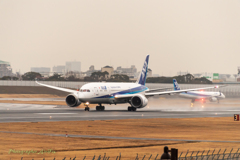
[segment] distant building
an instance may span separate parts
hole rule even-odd
[[[232,82],[236,81],[236,77],[234,75],[228,74],[211,73],[210,73],[205,72],[201,73],[193,74],[194,78],[199,78],[204,77],[213,82],[213,83],[226,82]]]
[[[153,71],[149,68],[148,67],[147,77],[153,77],[152,72]]]
[[[240,82],[240,67],[239,65],[238,70],[237,81]]]
[[[10,63],[9,62],[1,61],[0,59],[0,78],[4,77],[5,76],[14,76],[13,72],[12,74],[12,69]]]
[[[80,79],[84,77],[83,73],[81,72],[76,72],[78,71],[72,72],[74,71],[70,71],[65,73],[65,77],[75,76],[73,77],[78,78]]]
[[[91,77],[89,76],[93,75],[91,74],[95,72],[100,72],[100,70],[95,70],[94,64],[93,66],[92,64],[89,68],[89,70],[85,72],[85,76]]]
[[[81,72],[81,62],[77,61],[73,61],[71,62],[66,62],[65,72],[71,72],[69,71],[77,72]]]
[[[117,67],[117,68],[114,72],[114,74],[122,74],[126,75],[130,78],[136,78],[137,76],[137,67],[136,69],[135,65],[133,65],[129,68],[123,68],[120,66],[121,67]]]
[[[179,71],[181,72],[177,72],[178,77],[180,74],[180,76],[188,74],[188,72],[183,72]]]
[[[60,74],[65,74],[65,66],[61,65],[59,66],[54,66],[52,70],[52,72]]]
[[[31,72],[36,72],[41,74],[42,76],[47,77],[50,75],[50,71],[51,69],[47,67],[31,67]]]
[[[160,75],[158,74],[153,74],[152,78],[153,77],[160,77]]]
[[[106,67],[101,68],[101,72],[105,72],[105,71],[109,73],[108,78],[110,78],[114,71],[113,67],[109,66],[104,66]]]

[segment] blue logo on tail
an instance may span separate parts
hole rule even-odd
[[[177,79],[173,79],[174,90],[180,90],[180,88],[176,80]]]
[[[146,59],[145,59],[143,67],[138,79],[136,83],[143,85],[145,85],[147,75],[148,67],[149,55],[147,55]]]

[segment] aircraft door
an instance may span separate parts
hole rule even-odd
[[[112,93],[111,92],[111,88],[109,87],[107,87],[108,94],[111,95]]]
[[[94,93],[97,97],[99,95],[99,91],[97,87],[94,87]]]

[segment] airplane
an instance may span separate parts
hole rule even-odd
[[[214,92],[198,91],[185,91],[187,92],[183,92],[179,94],[179,96],[185,98],[192,99],[191,103],[191,107],[193,107],[193,104],[196,100],[201,101],[204,103],[206,102],[206,98],[207,99],[211,102],[218,102],[218,104],[220,99],[224,99],[225,97],[225,95],[221,92]],[[178,84],[176,79],[173,79],[174,90],[177,91],[177,90],[181,90]]]
[[[126,83],[102,82],[98,82],[88,83],[82,86],[79,91],[49,85],[37,82],[36,80],[36,84],[54,89],[70,93],[66,98],[66,104],[70,107],[78,107],[82,102],[85,106],[85,111],[90,111],[89,104],[100,104],[96,108],[97,111],[102,111],[106,108],[101,104],[115,104],[129,103],[128,111],[136,111],[137,109],[144,108],[148,103],[148,98],[155,95],[162,95],[176,93],[206,89],[218,88],[218,86],[207,87],[203,88],[199,88],[183,90],[152,92],[159,90],[159,88],[151,90],[145,86],[147,74],[148,69],[149,55],[147,55],[142,69],[140,74],[136,83]]]

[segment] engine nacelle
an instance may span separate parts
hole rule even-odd
[[[66,97],[66,102],[68,106],[72,107],[76,107],[80,105],[81,103],[79,99],[73,94],[71,94]]]
[[[148,99],[143,95],[139,94],[140,95],[137,95],[131,98],[131,105],[136,108],[141,108],[145,107],[148,103]]]
[[[216,97],[212,97],[208,100],[210,100],[210,102],[217,102],[218,99]]]

